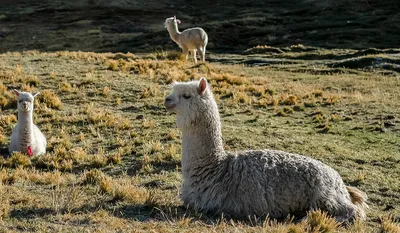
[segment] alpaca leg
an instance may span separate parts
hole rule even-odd
[[[342,209],[339,214],[338,213],[335,217],[338,222],[342,222],[353,223],[357,218],[362,220],[365,218],[365,214],[364,214],[362,209],[361,212],[363,213],[360,213],[359,208],[356,206],[352,204],[348,204],[350,205],[344,206],[343,205]]]
[[[192,49],[193,55],[193,56],[195,64],[197,64],[197,56],[196,49],[194,49],[193,51]]]
[[[204,46],[205,47],[201,47],[200,50],[201,54],[202,62],[205,62],[205,57],[206,47]]]
[[[186,61],[188,58],[189,52],[190,51],[186,48],[181,49],[183,50],[183,55],[185,58]]]
[[[337,197],[337,199],[325,200],[320,209],[324,211],[328,212],[328,214],[336,219],[336,221],[340,222],[344,222],[351,223],[357,218],[364,218],[363,210],[360,211],[358,207],[345,197]]]
[[[197,49],[199,53],[200,58],[200,62],[204,62],[204,57],[203,48],[202,47],[198,47]]]

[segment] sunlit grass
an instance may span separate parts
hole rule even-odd
[[[399,184],[396,175],[398,159],[397,147],[399,124],[399,93],[393,89],[399,85],[399,80],[366,72],[361,75],[348,74],[318,75],[283,70],[271,67],[249,67],[241,65],[222,65],[215,63],[195,65],[180,60],[172,53],[159,52],[148,55],[72,52],[43,53],[34,51],[12,55],[16,62],[11,65],[0,63],[0,144],[1,148],[0,165],[0,221],[8,228],[15,224],[23,228],[37,224],[47,227],[58,221],[66,222],[68,229],[78,229],[80,221],[90,227],[105,221],[104,230],[157,229],[163,232],[169,230],[199,232],[366,232],[375,228],[387,233],[399,226],[394,217],[382,217],[398,213],[399,204],[396,198]],[[304,154],[321,160],[339,171],[346,183],[366,191],[371,198],[367,223],[358,222],[350,227],[339,226],[333,219],[321,212],[309,212],[309,218],[301,222],[260,219],[239,221],[200,212],[184,206],[179,198],[179,191],[182,181],[180,168],[181,150],[181,135],[175,124],[176,116],[168,113],[163,106],[163,100],[170,91],[172,81],[187,81],[205,76],[209,80],[220,109],[225,147],[230,150],[269,148]],[[48,152],[43,156],[31,158],[21,153],[8,154],[7,149],[12,129],[16,122],[16,98],[12,91],[14,87],[33,92],[41,91],[35,104],[34,121],[44,133],[48,142]],[[51,68],[41,68],[45,62],[29,63],[30,58],[50,58],[61,62]],[[37,219],[25,221],[36,213]]]

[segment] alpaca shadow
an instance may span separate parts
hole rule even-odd
[[[261,217],[251,216],[245,219],[238,219],[222,213],[201,212],[193,208],[182,205],[153,205],[149,204],[147,205],[126,205],[112,211],[112,214],[116,217],[132,220],[132,219],[143,222],[159,221],[176,222],[186,218],[190,219],[193,221],[200,221],[203,223],[211,226],[219,223],[223,221],[227,222],[231,222],[248,225],[253,227],[264,226],[267,220],[279,223],[297,223],[302,221],[305,217],[290,217],[275,219],[271,219],[266,216]]]
[[[190,218],[194,219],[199,220],[207,224],[213,224],[217,223],[220,218],[221,220],[221,215],[214,215],[202,213],[195,210],[191,208],[180,205],[153,205],[149,203],[144,205],[128,205],[122,206],[111,213],[116,217],[127,219],[131,220],[132,219],[143,222],[156,221],[164,221],[173,222],[181,220],[183,218]]]

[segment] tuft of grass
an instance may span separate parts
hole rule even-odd
[[[93,185],[98,184],[104,179],[105,175],[104,173],[97,169],[92,169],[90,170],[85,172],[83,176],[83,184],[91,184]]]
[[[365,172],[361,172],[360,170],[359,174],[358,172],[355,179],[354,179],[352,183],[356,184],[356,185],[360,184],[364,182],[366,177],[364,176],[366,176]]]
[[[247,104],[251,104],[252,100],[250,96],[248,96],[245,92],[241,92],[237,91],[239,92],[233,93],[233,97],[232,101],[237,104],[238,103]]]
[[[325,123],[318,126],[316,127],[319,128],[321,129],[317,132],[322,133],[327,133],[331,131],[332,125],[329,120],[326,120]]]
[[[15,177],[15,173],[11,174],[10,174],[6,171],[7,170],[3,168],[0,173],[0,183],[1,183],[0,185],[2,187],[1,185],[6,184],[12,184],[16,181],[17,177]]]
[[[31,165],[31,161],[29,157],[25,154],[18,152],[13,152],[10,158],[9,157],[9,162],[11,166],[12,167],[16,168],[22,166],[22,167],[26,167]]]
[[[294,112],[293,109],[293,108],[286,106],[281,110],[277,111],[275,114],[275,116],[280,116],[284,117],[288,115],[288,114],[292,114]]]
[[[170,129],[165,137],[167,140],[173,140],[177,139],[179,134],[178,133],[176,130]]]
[[[111,88],[107,86],[106,86],[101,90],[100,94],[105,97],[106,97],[110,94],[111,90]]]
[[[5,218],[9,217],[9,213],[11,209],[11,206],[10,201],[5,192],[1,186],[3,185],[0,182],[0,197],[1,195],[0,202],[0,221],[1,221]]]
[[[119,154],[113,154],[108,156],[107,157],[107,164],[117,164],[121,163],[121,155]]]
[[[21,75],[23,73],[23,69],[21,65],[19,64],[17,64],[15,68],[15,74],[17,75]]]
[[[22,84],[20,89],[23,91],[32,93],[36,92],[36,88],[35,87],[28,84],[24,84],[26,83]]]
[[[118,71],[119,69],[119,64],[117,60],[107,60],[106,62],[108,69],[114,71]]]
[[[286,113],[282,110],[279,111],[274,114],[274,116],[278,116],[285,117],[287,116],[287,113]]]
[[[318,211],[312,211],[307,214],[307,222],[310,227],[311,232],[319,232],[323,233],[336,232],[336,231],[340,224],[334,218],[330,217],[327,213],[320,210],[316,210]]]
[[[386,215],[380,218],[381,223],[379,228],[379,232],[382,233],[396,233],[400,232],[400,223],[395,220],[396,219],[395,216],[391,215]]]
[[[285,98],[283,97],[282,101],[279,102],[283,105],[296,105],[298,101],[296,96],[294,95],[289,95]]]
[[[61,106],[62,104],[60,99],[53,91],[49,90],[42,90],[38,96],[40,101],[44,103],[47,107],[57,109],[61,109]]]
[[[161,60],[184,60],[184,57],[183,57],[181,52],[179,51],[168,51],[160,50],[156,50],[151,53],[151,54],[154,59]]]
[[[159,92],[160,88],[159,88],[158,84],[154,84],[156,85],[151,85],[153,86],[143,88],[140,98],[143,99],[145,99],[151,97],[155,97]]]
[[[293,108],[287,106],[283,108],[283,112],[285,112],[287,114],[292,114],[293,112]]]
[[[70,91],[72,88],[71,84],[67,82],[62,82],[61,84],[60,82],[59,90],[63,92],[70,92]]]
[[[0,124],[2,127],[6,127],[6,126],[11,128],[13,124],[14,125],[17,121],[17,119],[16,115],[12,114],[13,115],[1,115],[0,118]]]
[[[144,119],[142,122],[142,127],[145,129],[150,129],[155,127],[156,126],[156,122],[154,120],[150,119]]]
[[[145,151],[146,151],[151,154],[153,154],[157,152],[159,152],[163,150],[163,146],[161,142],[157,140],[153,140],[149,141],[149,142],[145,144]]]
[[[78,186],[73,185],[72,187],[67,187],[58,185],[52,190],[51,197],[51,206],[50,204],[51,209],[53,209],[56,214],[69,214],[82,205],[85,201],[84,195],[82,190],[80,190]]]
[[[169,161],[179,161],[181,156],[180,157],[180,153],[178,153],[178,148],[174,145],[176,144],[170,144],[167,148],[166,150],[165,159]]]
[[[105,193],[109,193],[111,192],[113,187],[112,188],[113,183],[112,179],[109,177],[102,177],[102,178],[98,184],[100,192]]]
[[[231,74],[225,73],[219,74],[212,72],[209,79],[211,80],[209,81],[216,81],[217,83],[224,82],[234,85],[241,85],[248,84],[249,82],[249,81],[246,77],[242,76],[236,76]]]
[[[108,159],[104,154],[97,154],[91,157],[93,158],[89,161],[91,166],[95,167],[96,168],[100,168],[105,166],[109,163],[107,163]]]
[[[323,97],[323,90],[317,89],[319,90],[315,90],[313,93],[314,97]]]
[[[143,204],[148,198],[148,193],[146,189],[144,188],[136,187],[128,183],[129,184],[116,184],[112,192],[114,202],[115,201],[125,201],[134,204]]]

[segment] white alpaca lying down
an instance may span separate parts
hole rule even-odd
[[[216,212],[222,212],[234,218],[246,218],[253,215],[260,216],[268,215],[273,218],[284,218],[290,214],[299,217],[304,217],[307,211],[319,209],[327,212],[339,221],[347,221],[351,222],[356,218],[365,219],[366,194],[354,187],[346,186],[337,171],[319,161],[305,156],[274,150],[253,150],[237,152],[225,152],[223,147],[220,118],[217,105],[205,78],[199,81],[179,82],[174,84],[172,93],[165,100],[166,109],[177,114],[176,124],[182,132],[182,161],[183,185],[181,189],[181,197],[185,204],[207,211]]]
[[[10,154],[15,151],[17,151],[28,154],[30,156],[40,155],[46,153],[46,138],[39,129],[33,122],[34,97],[39,94],[39,92],[33,95],[31,93],[14,90],[15,94],[17,95],[18,107],[18,120],[17,124],[13,130],[11,137],[11,141],[9,149]]]

